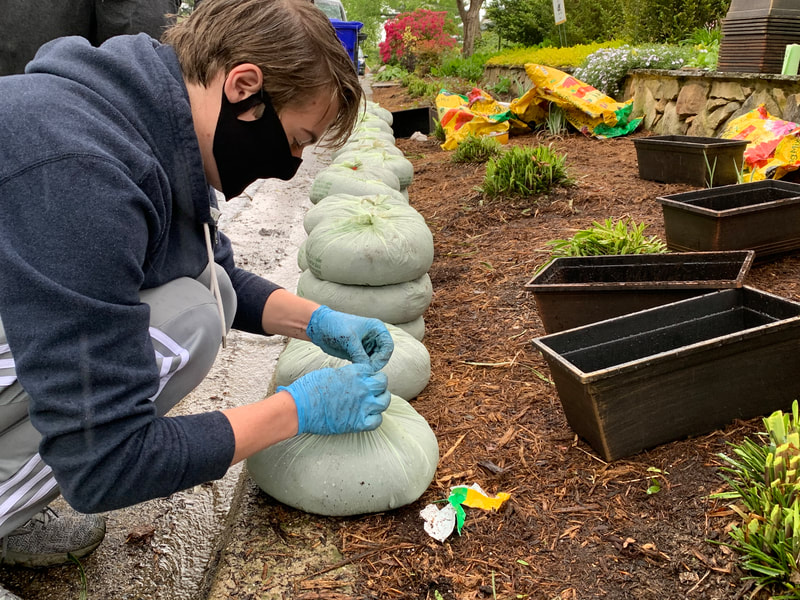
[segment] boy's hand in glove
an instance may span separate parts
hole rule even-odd
[[[318,308],[312,313],[306,332],[310,340],[329,355],[356,363],[369,364],[375,372],[386,366],[394,348],[392,337],[385,325],[378,319],[362,317],[335,311],[324,305]]]
[[[390,403],[391,395],[387,388],[387,377],[383,372],[375,372],[371,366],[364,364],[352,364],[337,369],[325,368],[313,371],[299,378],[288,386],[278,386],[278,391],[286,390],[292,395],[297,409],[298,421],[298,433],[311,433],[325,435],[367,431],[375,429],[382,423],[382,413]]]

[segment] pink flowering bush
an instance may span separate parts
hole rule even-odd
[[[454,28],[453,23],[448,21],[446,12],[441,12],[424,9],[418,9],[412,12],[403,13],[385,23],[385,40],[379,44],[382,62],[389,64],[400,64],[410,71],[417,67],[427,72],[433,64],[440,62],[442,53],[455,45],[455,41],[448,31]]]

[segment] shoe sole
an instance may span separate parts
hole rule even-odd
[[[47,567],[61,565],[71,562],[70,555],[77,559],[83,558],[95,550],[103,540],[99,540],[98,542],[92,545],[67,553],[40,554],[34,555],[23,553],[17,553],[11,550],[7,550],[6,554],[0,564],[35,568],[40,567]]]

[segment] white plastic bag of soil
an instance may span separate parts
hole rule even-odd
[[[332,164],[319,171],[313,180],[309,196],[310,201],[315,204],[325,197],[340,193],[355,195],[362,195],[385,194],[396,196],[400,199],[407,199],[407,194],[400,192],[400,185],[398,177],[389,169],[377,167],[369,167],[360,163],[358,165],[346,164]]]
[[[333,164],[345,164],[349,165],[354,163],[359,162],[368,167],[378,167],[391,170],[398,178],[401,190],[407,188],[413,182],[413,165],[408,159],[403,156],[399,156],[383,150],[366,150],[362,151],[353,151],[345,152],[339,155],[333,160]]]
[[[369,100],[366,103],[366,111],[371,114],[377,116],[385,121],[390,125],[394,124],[393,123],[393,116],[392,112],[387,109],[382,107],[379,103]]]
[[[332,159],[336,159],[340,155],[346,152],[355,151],[367,151],[374,150],[383,151],[400,156],[404,156],[403,151],[398,148],[394,143],[381,138],[370,138],[365,138],[348,140],[342,147],[332,152]]]
[[[309,513],[328,516],[346,516],[386,511],[412,503],[424,493],[433,479],[439,458],[438,444],[435,435],[426,421],[409,403],[394,395],[390,405],[383,415],[382,425],[374,431],[330,436],[303,434],[276,444],[254,455],[247,460],[248,471],[260,488],[275,499],[287,505]]]
[[[319,223],[338,218],[343,218],[355,216],[369,212],[379,212],[385,210],[394,205],[408,206],[408,202],[404,198],[400,199],[396,196],[385,194],[353,195],[348,194],[335,194],[323,198],[306,212],[303,222],[306,233],[310,233],[313,228]]]
[[[391,124],[380,118],[380,117],[369,112],[365,112],[359,117],[355,127],[356,130],[362,130],[377,129],[387,134],[395,135]]]
[[[336,310],[365,317],[373,317],[385,322],[394,324],[412,321],[423,315],[432,301],[433,291],[431,280],[427,273],[415,280],[391,285],[379,286],[344,285],[317,278],[310,270],[306,270],[299,276],[296,292],[300,296],[328,306]]]
[[[382,286],[416,280],[428,272],[432,264],[434,250],[432,234],[424,219],[416,210],[409,206],[395,205],[376,214],[365,210],[363,214],[319,223],[313,228],[305,242],[305,259],[311,272],[320,279],[348,285],[363,285]]]
[[[386,324],[394,342],[395,347],[391,357],[382,370],[387,376],[389,391],[409,401],[413,400],[428,384],[431,374],[430,354],[424,344],[405,331],[391,324]],[[328,367],[337,368],[347,365],[349,361],[328,355],[312,342],[303,340],[291,339],[279,356],[275,368],[275,382],[277,386],[288,386],[300,377],[315,370]]]

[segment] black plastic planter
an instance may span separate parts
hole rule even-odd
[[[434,131],[435,127],[436,112],[434,108],[430,107],[423,107],[396,111],[392,111],[393,119],[392,127],[395,138],[406,138],[417,132],[428,134]]]
[[[756,261],[800,248],[800,184],[774,180],[766,180],[669,195],[656,199],[662,206],[667,245],[671,249],[679,251],[710,251],[751,249],[756,251]]]
[[[800,392],[800,304],[746,286],[711,293],[538,338],[533,341],[546,358],[570,427],[608,461],[628,456],[669,441],[707,433],[738,419],[748,419],[787,409]]]
[[[544,328],[548,334],[722,289],[741,287],[755,257],[753,251],[730,251],[726,252],[707,252],[571,257],[557,258],[525,285],[525,289],[533,293]]]
[[[686,183],[700,187],[708,187],[732,184],[736,183],[743,164],[743,153],[748,141],[703,137],[667,135],[638,138],[634,139],[640,178],[668,183]]]

